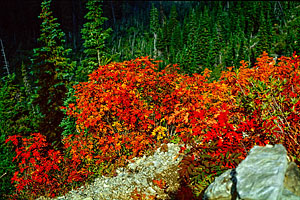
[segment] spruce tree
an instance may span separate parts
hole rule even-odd
[[[258,57],[265,51],[269,53],[270,53],[271,44],[272,40],[271,35],[271,30],[269,13],[269,2],[262,2],[263,5],[261,9],[260,18],[260,26],[258,34],[259,41],[256,48],[256,57]]]
[[[188,35],[183,36],[187,38],[187,39],[185,47],[182,52],[183,52],[183,55],[181,60],[180,65],[185,72],[189,74],[195,73],[199,71],[199,67],[197,64],[197,55],[196,51],[197,51],[196,47],[197,37],[198,32],[197,31],[198,27],[197,24],[195,11],[194,9],[190,9],[188,20],[187,20],[185,26],[184,24],[185,29],[189,31]]]
[[[210,44],[208,57],[208,62],[211,70],[215,67],[220,64],[219,53],[220,55],[220,49],[222,48],[221,43],[221,37],[217,30],[217,24],[213,29],[212,34],[212,38]]]
[[[200,25],[197,32],[198,32],[196,42],[196,52],[195,56],[197,57],[197,65],[199,65],[203,71],[206,68],[210,68],[209,63],[209,56],[210,42],[211,32],[209,22],[209,18],[208,11],[209,10],[205,9],[203,15],[200,20]]]
[[[59,126],[63,116],[63,114],[60,109],[63,104],[63,99],[65,96],[67,82],[68,83],[70,71],[72,70],[67,56],[71,49],[64,49],[65,39],[64,40],[65,35],[59,27],[61,25],[57,22],[57,18],[53,18],[52,12],[50,8],[51,0],[43,0],[41,4],[42,10],[39,17],[42,21],[40,28],[40,36],[38,40],[40,47],[34,49],[34,53],[33,64],[35,68],[35,73],[37,78],[38,96],[35,101],[39,106],[41,114],[44,116],[40,123],[39,130],[42,133],[46,136],[49,142],[60,141],[62,129]]]
[[[81,30],[82,35],[84,50],[85,57],[81,64],[77,67],[74,80],[72,83],[72,85],[77,83],[81,81],[87,81],[88,77],[87,75],[97,68],[97,66],[107,64],[111,59],[105,48],[105,40],[110,37],[111,28],[103,30],[103,23],[108,19],[102,16],[102,8],[101,10],[102,1],[98,0],[87,0],[86,7],[88,11],[84,18],[88,21],[82,26],[84,26]],[[65,115],[60,124],[63,129],[62,135],[66,136],[67,135],[76,133],[76,126],[75,119]],[[64,106],[67,106],[71,103],[76,103],[76,99],[74,95],[75,90],[71,85],[67,87],[66,97],[64,100]],[[66,111],[62,111],[65,113]]]
[[[85,59],[83,61],[83,68],[80,68],[81,73],[85,75],[89,74],[99,66],[99,65],[106,64],[105,62],[109,56],[107,52],[105,52],[105,40],[110,37],[111,28],[103,30],[103,23],[108,19],[102,16],[103,13],[101,8],[102,2],[101,0],[88,0],[86,4],[86,8],[88,9],[88,13],[84,16],[87,21],[83,26],[81,31],[82,35],[82,39],[84,40],[83,46],[84,46]]]
[[[168,52],[169,52],[171,45],[172,36],[178,24],[178,18],[177,20],[178,14],[176,8],[176,7],[174,4],[171,8],[171,9],[169,17],[167,30],[166,34],[166,38],[165,38],[167,41]]]
[[[229,44],[227,48],[226,47],[225,58],[225,65],[226,67],[230,67],[235,65],[236,53],[236,49],[235,51],[236,47],[235,42],[233,38],[233,36],[231,36],[231,39]]]
[[[170,45],[170,58],[172,63],[176,63],[181,60],[178,59],[178,54],[181,53],[182,47],[183,49],[183,45],[182,34],[181,26],[178,22],[177,28],[176,26],[175,29],[173,33],[172,34]]]

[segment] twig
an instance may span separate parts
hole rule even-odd
[[[6,175],[7,173],[5,171],[5,173],[1,175],[0,179]]]

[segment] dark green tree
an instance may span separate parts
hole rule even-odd
[[[212,32],[210,45],[209,49],[208,60],[209,65],[209,69],[212,70],[216,67],[221,63],[220,56],[220,51],[222,47],[221,44],[221,36],[217,29],[217,25],[215,25]]]
[[[289,10],[290,14],[289,19],[288,17],[287,23],[285,27],[286,29],[284,30],[285,36],[286,47],[285,54],[292,55],[293,52],[296,51],[298,55],[300,51],[300,29],[299,25],[300,21],[300,10],[299,12],[300,7],[300,3],[298,2],[290,2],[294,4],[291,5],[292,8]]]
[[[203,70],[206,68],[211,68],[210,66],[209,59],[209,55],[211,36],[211,32],[210,28],[208,11],[209,10],[205,9],[203,15],[200,19],[200,25],[197,31],[195,47],[196,52],[195,56],[197,61],[197,65]]]
[[[269,6],[270,6],[269,2],[262,2],[263,5],[261,10],[260,19],[260,26],[258,34],[258,39],[259,39],[258,43],[256,47],[256,57],[258,57],[265,51],[269,53],[271,50],[271,44],[272,40],[271,35],[270,16],[269,11],[270,13],[270,9]]]
[[[85,16],[86,22],[83,26],[81,31],[82,35],[84,50],[85,57],[83,61],[83,67],[79,68],[79,72],[76,74],[83,74],[86,78],[86,75],[90,73],[97,68],[98,65],[107,64],[109,55],[105,50],[105,40],[110,37],[111,28],[104,30],[103,27],[103,23],[108,19],[102,16],[103,12],[101,6],[103,1],[99,0],[88,0],[85,7],[89,10]]]
[[[66,85],[70,79],[69,75],[71,74],[72,68],[67,56],[71,49],[64,49],[65,39],[64,40],[65,35],[59,27],[61,25],[57,22],[57,18],[54,18],[50,9],[51,0],[44,0],[41,4],[42,11],[39,16],[42,21],[40,28],[40,36],[38,40],[40,47],[34,49],[34,53],[33,64],[35,68],[35,73],[37,78],[38,96],[34,102],[39,105],[41,113],[44,117],[41,121],[39,129],[47,138],[49,142],[60,141],[62,129],[58,126],[63,118],[63,114],[60,108],[63,104],[63,100],[66,92]]]
[[[181,53],[182,49],[183,49],[183,45],[182,34],[181,26],[178,22],[177,28],[176,26],[172,34],[170,45],[170,59],[172,63],[176,63],[180,61],[179,57],[178,59],[178,54]]]
[[[165,40],[166,38],[168,51],[169,53],[172,44],[171,43],[172,37],[175,30],[178,25],[178,22],[179,24],[177,17],[178,19],[178,14],[176,8],[176,6],[174,5],[172,5],[170,13],[168,22],[167,27],[168,25],[166,35]]]
[[[232,38],[227,48],[226,47],[225,56],[225,65],[226,67],[230,67],[235,65],[236,53],[236,47],[235,42],[232,36]]]
[[[195,11],[194,9],[190,9],[188,20],[186,20],[186,24],[184,25],[184,29],[189,30],[188,35],[183,35],[186,39],[186,43],[184,48],[182,52],[183,54],[180,63],[181,68],[187,73],[190,74],[195,73],[199,71],[199,67],[197,63],[197,51],[196,47],[198,31],[198,27],[196,17]]]
[[[88,81],[88,75],[100,65],[104,65],[111,61],[111,57],[107,51],[105,44],[106,39],[110,37],[111,28],[104,30],[103,27],[103,23],[108,19],[102,16],[103,12],[101,6],[104,1],[96,0],[87,0],[86,7],[88,11],[85,16],[86,22],[81,30],[82,35],[84,50],[85,57],[81,64],[77,68],[75,73],[75,77],[71,84],[67,88],[66,96],[64,99],[64,106],[68,106],[68,104],[77,102],[74,96],[74,90],[72,85],[77,83],[81,81]],[[75,119],[65,115],[60,124],[60,126],[63,130],[62,135],[76,134],[76,128]]]

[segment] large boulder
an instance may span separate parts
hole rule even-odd
[[[300,171],[295,163],[291,162],[288,162],[285,148],[281,144],[277,144],[274,146],[268,145],[264,147],[256,146],[251,149],[248,156],[240,163],[236,169],[232,169],[225,172],[220,176],[216,178],[214,182],[207,188],[202,199],[211,200],[230,200],[235,199],[258,200],[300,200]]]

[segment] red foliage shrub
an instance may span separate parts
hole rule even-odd
[[[17,156],[13,159],[18,163],[18,169],[12,180],[17,185],[17,192],[31,193],[35,196],[42,195],[53,196],[66,189],[59,189],[63,184],[69,186],[78,182],[83,182],[93,175],[114,174],[115,167],[124,166],[128,159],[150,152],[163,143],[173,141],[187,144],[191,147],[180,165],[180,172],[186,184],[190,184],[194,189],[202,180],[201,190],[212,181],[214,176],[219,174],[226,169],[234,167],[244,158],[249,150],[255,145],[283,143],[291,157],[292,155],[299,166],[300,161],[299,146],[299,115],[300,107],[299,98],[300,82],[299,65],[300,61],[298,56],[280,58],[278,64],[265,53],[258,60],[254,68],[249,68],[246,62],[242,61],[239,68],[230,67],[228,71],[223,73],[219,81],[209,82],[209,71],[205,70],[203,75],[195,74],[191,77],[177,73],[176,65],[167,66],[165,70],[159,71],[157,61],[144,57],[120,63],[112,63],[100,67],[89,75],[89,81],[80,83],[74,86],[77,99],[75,104],[70,104],[66,109],[69,116],[75,118],[77,132],[64,138],[65,152],[51,150],[41,134],[33,134],[31,138],[10,137],[7,141],[12,141],[16,147]],[[18,139],[22,141],[22,145],[18,145]]]
[[[58,176],[60,169],[58,164],[62,162],[63,158],[60,152],[49,148],[49,146],[46,142],[46,137],[38,133],[34,133],[28,138],[16,136],[10,136],[6,141],[6,143],[10,141],[16,146],[15,153],[16,151],[16,155],[13,160],[18,163],[18,170],[14,174],[11,182],[16,184],[17,195],[21,194],[29,199],[36,198],[41,195],[45,195],[49,197],[54,197],[61,188],[60,181],[60,177]],[[20,139],[21,143],[17,140]]]

